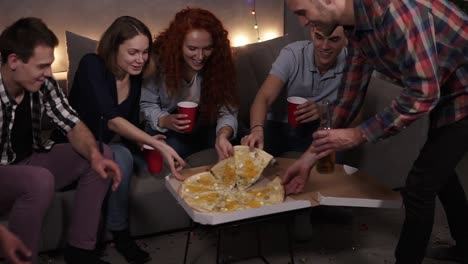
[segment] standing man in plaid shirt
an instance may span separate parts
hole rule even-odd
[[[1,65],[0,70],[0,213],[9,212],[8,222],[10,231],[20,238],[31,251],[32,263],[38,264],[37,254],[43,219],[52,200],[55,191],[78,181],[68,232],[68,246],[64,256],[67,263],[108,263],[100,260],[93,252],[95,245],[102,202],[105,196],[110,183],[109,178],[114,179],[113,190],[117,187],[120,181],[120,171],[117,164],[112,161],[112,152],[107,146],[101,155],[94,137],[87,127],[81,122],[76,113],[69,105],[51,72],[51,65],[54,60],[54,49],[58,42],[56,36],[39,18],[24,18],[17,21],[3,31],[0,36]],[[68,137],[70,143],[53,145],[51,141],[42,141],[41,122],[43,114],[47,114],[58,128]],[[14,257],[8,256],[10,262]]]
[[[390,106],[355,128],[326,130],[315,132],[312,146],[286,173],[283,180],[287,193],[293,193],[301,191],[316,160],[332,152],[352,148],[368,141],[375,142],[397,133],[425,114],[430,116],[430,127],[427,140],[407,177],[406,186],[402,192],[406,214],[395,256],[398,264],[416,264],[422,262],[432,230],[436,196],[440,199],[447,215],[451,233],[456,242],[455,246],[442,251],[445,256],[462,263],[468,263],[468,203],[455,168],[467,151],[468,145],[468,16],[451,3],[444,0],[429,1],[425,0],[287,0],[288,7],[298,15],[303,24],[317,27],[320,31],[331,33],[339,24],[353,30],[349,38],[350,45],[347,72],[344,76],[343,86],[339,90],[334,115],[334,128],[346,127],[362,105],[372,71],[376,70],[399,81],[404,88],[400,96],[393,100]]]

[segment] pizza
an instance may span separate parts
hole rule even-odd
[[[236,182],[236,166],[235,162],[234,157],[230,157],[221,161],[214,165],[211,169],[211,173],[226,186],[231,189],[235,186]]]
[[[250,148],[247,146],[234,146],[234,154],[236,173],[237,176],[236,181],[237,187],[240,189],[245,189],[249,187],[255,183],[261,175],[262,170],[269,164],[273,156],[262,150],[258,149],[254,149],[254,151],[250,151]]]
[[[234,156],[219,162],[212,167],[209,171],[198,173],[187,178],[182,183],[179,189],[179,194],[186,202],[190,206],[197,211],[209,213],[220,213],[259,207],[281,203],[284,199],[284,189],[278,177],[261,186],[254,185],[259,179],[263,170],[269,163],[272,158],[272,156],[264,151],[257,149],[250,151],[249,147],[239,146],[234,146]]]
[[[191,197],[197,194],[198,195],[211,192],[216,192],[227,188],[209,172],[202,172],[197,174],[193,175],[185,180],[181,185],[180,190],[179,188],[179,193],[182,198],[187,197]]]
[[[283,202],[284,198],[284,190],[283,186],[279,177],[275,177],[273,181],[269,182],[265,187],[255,188],[243,192],[243,198],[247,204],[254,204],[252,203],[257,202],[261,205],[257,207],[259,207],[267,205],[271,205],[276,204]]]
[[[210,192],[193,195],[184,197],[184,200],[194,209],[201,212],[215,212],[214,208],[220,203],[220,201],[224,200],[223,194],[218,192]]]

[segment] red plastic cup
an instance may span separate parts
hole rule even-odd
[[[147,164],[149,172],[153,174],[155,174],[161,172],[163,163],[162,157],[160,152],[152,147],[148,145],[143,145],[144,150],[144,154]]]
[[[297,109],[298,106],[306,102],[308,100],[307,99],[300,97],[292,96],[294,97],[289,97],[287,98],[288,104],[288,123],[293,127],[297,127],[301,124],[296,120],[296,116],[294,113]]]
[[[191,132],[193,129],[195,123],[196,115],[198,104],[193,102],[184,101],[177,104],[179,114],[186,114],[187,116],[186,120],[187,119],[190,120],[189,127],[183,131],[187,132]]]

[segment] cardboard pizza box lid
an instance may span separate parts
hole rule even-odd
[[[342,165],[336,165],[334,173],[326,174],[320,174],[313,168],[307,185],[302,193],[286,197],[284,202],[280,204],[225,213],[203,213],[193,210],[178,194],[178,189],[181,182],[170,175],[166,177],[166,185],[169,190],[195,222],[213,225],[245,219],[289,211],[321,205],[363,207],[401,208],[402,203],[400,194],[380,184],[373,178],[358,170]],[[276,163],[269,166],[264,170],[262,180],[259,184],[265,181],[270,180],[277,176],[281,177],[286,171],[295,161],[294,159],[276,158]],[[189,176],[204,171],[208,171],[212,166],[205,166],[201,167],[191,168],[180,171],[183,176]]]
[[[308,183],[301,194],[291,195],[290,197],[297,200],[311,200],[311,205],[353,206],[354,207],[373,207],[396,208],[401,208],[402,204],[401,195],[387,187],[377,182],[375,178],[371,177],[363,172],[346,165],[335,165],[335,169],[333,173],[325,174],[318,173],[314,167],[311,172]],[[277,158],[279,168],[274,173],[283,175],[289,166],[293,164],[296,160]]]

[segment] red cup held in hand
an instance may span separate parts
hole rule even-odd
[[[187,119],[191,121],[190,122],[188,125],[189,127],[183,131],[186,132],[190,132],[192,131],[195,124],[196,116],[196,115],[198,104],[193,102],[184,101],[177,104],[179,114],[186,114],[187,116],[186,120]]]
[[[298,127],[300,124],[296,119],[297,116],[293,113],[298,110],[297,109],[298,106],[308,101],[307,100],[307,99],[300,97],[292,96],[294,97],[289,97],[287,98],[288,104],[288,123],[293,127]]]
[[[148,145],[143,145],[144,150],[144,154],[147,164],[149,172],[153,174],[159,173],[162,169],[163,161],[161,154],[158,150]]]

